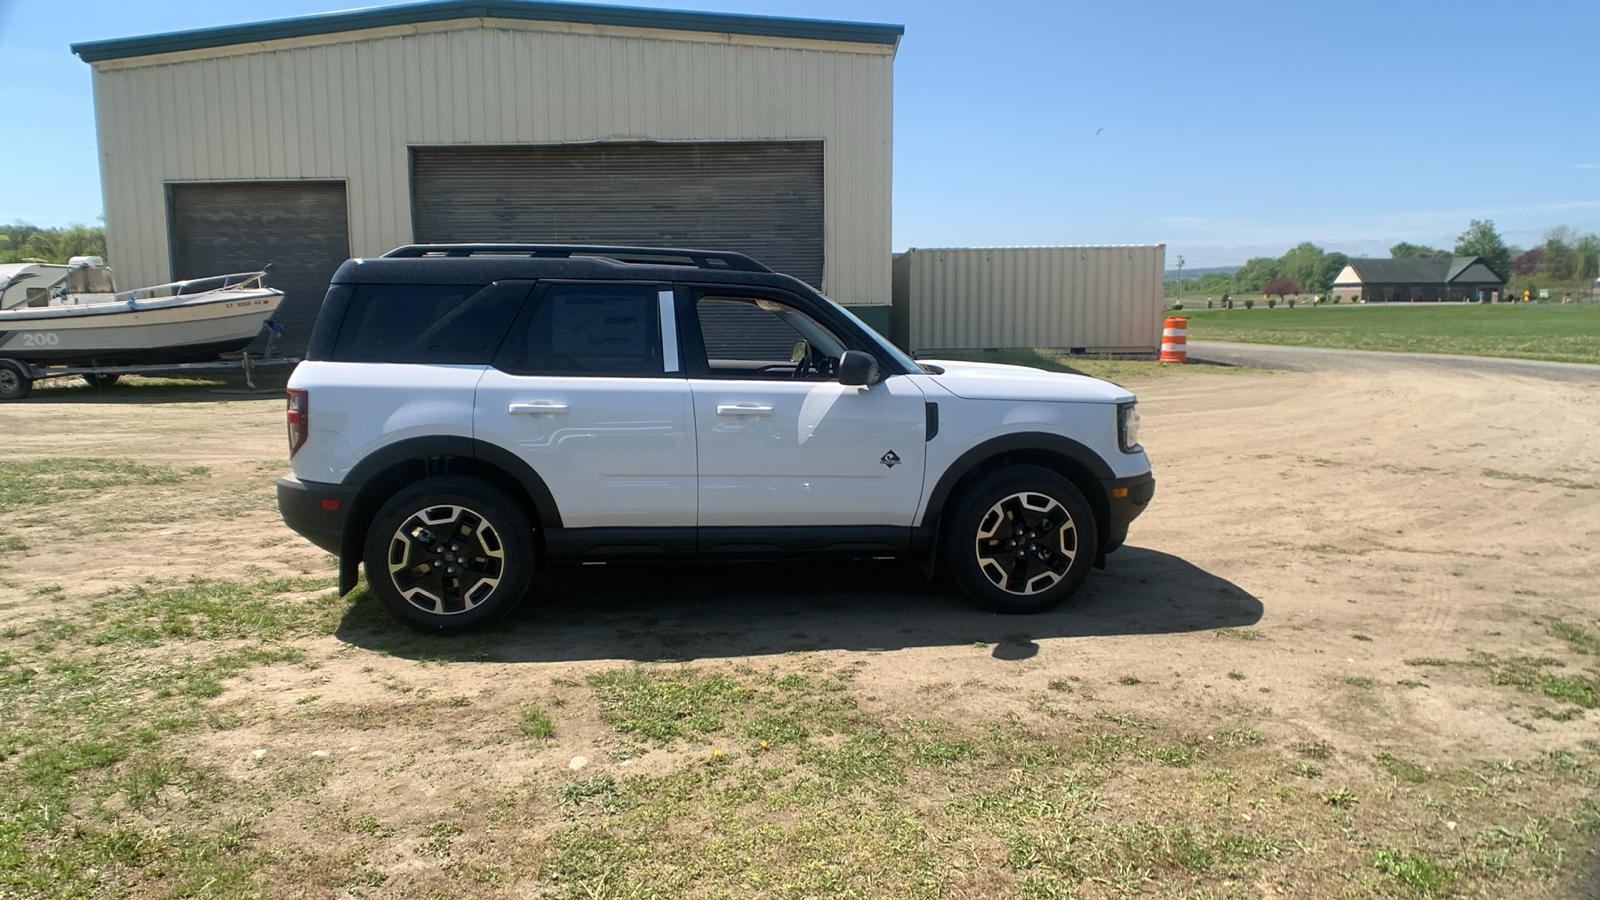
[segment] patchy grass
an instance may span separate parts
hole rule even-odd
[[[86,498],[108,488],[130,485],[176,484],[186,479],[209,475],[205,467],[194,467],[181,471],[165,465],[150,465],[124,460],[61,457],[30,460],[0,460],[0,512],[11,512],[25,507],[42,506],[61,501]]]
[[[110,883],[143,881],[162,892],[231,896],[260,889],[261,853],[247,846],[262,804],[243,797],[223,805],[210,801],[226,788],[213,770],[168,747],[170,742],[233,724],[211,702],[224,692],[224,681],[258,666],[302,664],[304,651],[280,641],[292,632],[331,627],[337,613],[326,599],[293,603],[280,595],[322,588],[323,584],[288,580],[255,584],[199,581],[173,588],[137,587],[95,602],[89,610],[71,617],[42,619],[6,640],[0,656],[0,892],[26,895],[94,896]],[[186,811],[196,803],[206,812],[197,816]]]
[[[371,895],[509,897],[810,896],[1235,896],[1245,884],[1255,893],[1510,896],[1556,894],[1600,829],[1600,753],[1593,747],[1524,760],[1432,769],[1421,782],[1399,756],[1341,755],[1335,779],[1312,762],[1334,758],[1327,742],[1286,743],[1270,714],[1241,707],[1206,718],[1101,709],[1091,716],[986,712],[950,718],[886,707],[856,682],[856,669],[819,654],[784,655],[769,663],[638,664],[552,678],[515,663],[479,671],[475,654],[512,655],[515,636],[489,637],[470,654],[404,641],[401,627],[367,620],[367,598],[337,599],[317,579],[131,585],[77,612],[39,620],[0,639],[0,894],[26,896],[152,896]],[[255,747],[255,734],[275,736],[271,752],[218,765],[218,747]],[[451,670],[493,688],[468,697],[429,684]],[[365,698],[320,679],[335,656],[347,678],[371,679]],[[349,778],[357,772],[414,794],[404,803]],[[317,762],[331,745],[333,755],[383,751],[358,763]],[[361,643],[328,648],[334,632],[362,634]]]
[[[536,703],[522,707],[520,714],[519,730],[526,736],[543,739],[555,737],[555,731],[550,717]]]
[[[1600,305],[1503,304],[1436,306],[1327,305],[1268,308],[1262,303],[1247,311],[1241,304],[1232,310],[1184,310],[1189,339],[1389,351],[1458,354],[1600,364]]]
[[[1404,782],[1414,784],[1426,783],[1431,777],[1431,773],[1423,767],[1394,755],[1383,753],[1375,757],[1380,765],[1392,775]]]
[[[1491,655],[1484,655],[1475,663],[1489,670],[1492,684],[1512,687],[1525,692],[1538,692],[1549,698],[1573,704],[1584,709],[1600,708],[1600,678],[1579,673],[1558,674],[1548,670],[1552,668],[1564,668],[1565,664],[1558,659],[1547,657],[1519,657],[1508,660],[1501,660]]]
[[[1566,642],[1572,652],[1590,655],[1600,655],[1600,636],[1579,626],[1567,623],[1560,619],[1552,617],[1544,622],[1548,631],[1554,636]]]
[[[1374,855],[1374,866],[1395,881],[1406,891],[1414,896],[1427,897],[1448,895],[1455,878],[1429,855],[1415,850],[1404,852],[1389,848],[1381,848]]]
[[[1453,664],[1450,660],[1437,657],[1413,657],[1404,659],[1404,665],[1419,667],[1447,667]]]
[[[1590,490],[1600,486],[1590,482],[1579,482],[1557,477],[1538,476],[1504,471],[1490,468],[1485,468],[1481,473],[1483,477],[1494,479],[1551,485],[1567,489]]]

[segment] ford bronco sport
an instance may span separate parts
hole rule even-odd
[[[654,248],[526,245],[418,245],[343,264],[332,281],[305,355],[288,382],[287,425],[293,474],[278,481],[279,508],[287,525],[340,558],[340,592],[352,590],[363,563],[370,589],[395,616],[426,631],[455,632],[481,627],[514,609],[540,570],[565,563],[790,556],[914,557],[931,573],[936,559],[967,594],[994,609],[1019,612],[1045,609],[1066,600],[1119,545],[1154,493],[1154,480],[1139,441],[1134,395],[1093,378],[994,364],[913,360],[811,287],[736,253]]]

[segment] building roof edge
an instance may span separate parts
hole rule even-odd
[[[721,13],[712,13],[536,0],[434,0],[426,2],[325,13],[279,20],[71,44],[71,51],[87,63],[127,58],[403,25],[456,20],[493,18],[746,35],[897,46],[905,27],[896,25]]]

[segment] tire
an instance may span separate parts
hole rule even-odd
[[[369,524],[363,557],[370,589],[393,615],[416,629],[433,633],[461,633],[485,627],[512,611],[527,593],[535,566],[535,550],[529,518],[509,496],[486,481],[468,476],[448,475],[428,478],[404,488],[384,504]]]
[[[32,387],[32,381],[17,364],[7,361],[0,361],[0,401],[19,400],[28,396]]]
[[[1084,582],[1094,562],[1098,545],[1097,524],[1088,501],[1070,481],[1053,471],[1032,465],[1007,465],[983,476],[955,501],[945,521],[945,556],[951,577],[969,597],[996,611],[1015,613],[1036,612],[1055,607],[1073,595]]]
[[[90,388],[102,389],[107,388],[117,383],[120,378],[120,373],[86,373],[81,376],[83,380]]]

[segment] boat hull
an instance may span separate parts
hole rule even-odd
[[[0,358],[18,359],[36,365],[83,365],[106,366],[156,364],[209,361],[224,353],[240,350],[254,340],[283,297],[280,291],[232,291],[225,296],[146,308],[123,303],[47,309],[0,311]]]

